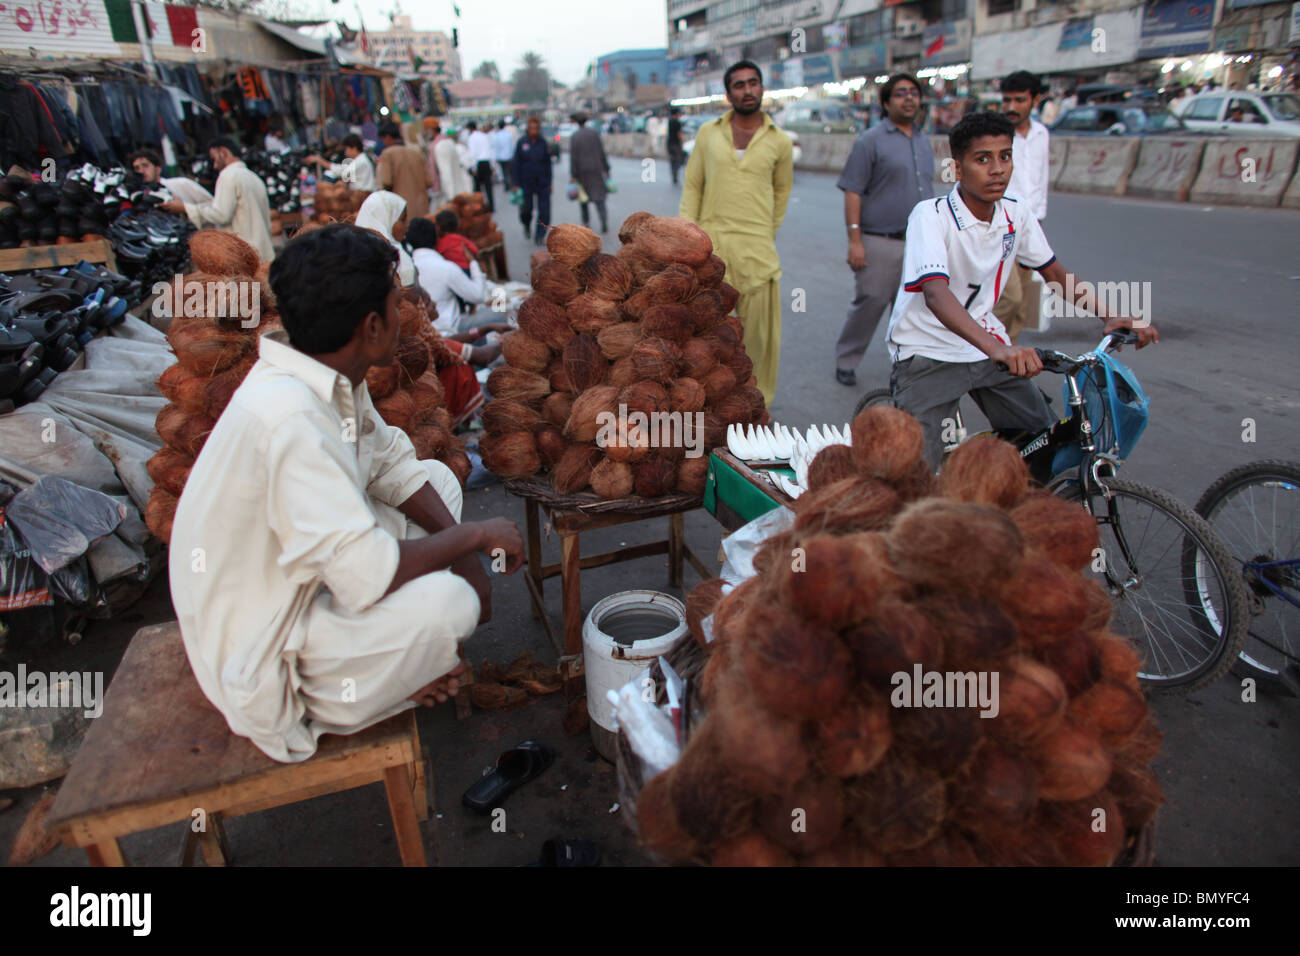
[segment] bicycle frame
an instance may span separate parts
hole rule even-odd
[[[1248,561],[1243,563],[1243,571],[1252,578],[1251,582],[1252,586],[1261,584],[1275,595],[1300,610],[1300,602],[1285,592],[1269,578],[1266,572],[1273,569],[1284,568],[1300,574],[1300,558],[1294,558],[1267,562],[1254,562]]]

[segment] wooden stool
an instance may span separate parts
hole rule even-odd
[[[221,820],[383,781],[403,865],[427,865],[419,822],[428,818],[425,766],[413,711],[400,714],[353,735],[324,735],[315,756],[299,763],[279,763],[268,758],[247,739],[232,734],[223,717],[204,696],[192,673],[176,621],[142,629],[135,634],[107,693],[103,714],[93,722],[50,811],[47,826],[62,835],[66,845],[85,847],[93,866],[126,866],[117,838],[185,819],[193,822],[180,862],[188,864],[197,841],[209,865],[225,865],[227,852]]]

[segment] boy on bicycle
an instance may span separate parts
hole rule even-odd
[[[947,195],[916,204],[908,218],[901,282],[886,336],[893,360],[891,384],[896,405],[918,419],[925,434],[925,458],[936,467],[942,455],[944,419],[954,419],[962,396],[969,393],[995,429],[1008,428],[1033,432],[1049,427],[1056,419],[1042,392],[1028,380],[1043,369],[1035,348],[1015,346],[992,310],[1016,263],[1036,270],[1059,288],[1077,288],[1076,305],[1096,311],[1107,331],[1134,326],[1132,318],[1106,315],[1085,284],[1066,285],[1068,273],[1055,257],[1031,208],[1004,193],[1011,176],[1014,126],[1004,115],[979,111],[961,120],[948,136],[958,185]],[[1138,327],[1139,348],[1159,340],[1154,326]]]

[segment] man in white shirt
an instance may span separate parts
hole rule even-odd
[[[482,194],[488,210],[494,213],[493,179],[492,174],[493,145],[488,134],[478,129],[476,123],[472,121],[466,125],[470,132],[467,144],[474,189]]]
[[[405,240],[411,247],[419,284],[430,296],[437,308],[436,329],[446,337],[459,332],[464,312],[462,305],[481,305],[489,298],[489,282],[477,260],[471,259],[467,271],[442,256],[436,249],[438,234],[436,225],[425,218],[409,222]]]
[[[491,586],[477,554],[490,554],[512,573],[522,562],[522,540],[514,523],[502,518],[460,524],[461,489],[453,473],[438,461],[419,461],[405,433],[384,423],[372,404],[366,383],[367,370],[393,362],[399,335],[397,253],[385,239],[354,226],[336,223],[291,240],[270,271],[284,329],[260,339],[260,358],[223,412],[196,460],[177,508],[170,548],[170,585],[183,639],[197,681],[235,733],[249,738],[272,759],[293,763],[312,756],[323,733],[353,734],[419,703],[430,704],[456,693],[458,644],[490,615]]]
[[[209,148],[209,156],[218,173],[212,202],[194,203],[174,199],[160,206],[167,211],[186,215],[196,228],[213,226],[240,237],[250,244],[265,262],[274,258],[267,190],[263,181],[241,161],[239,147],[229,138],[222,137],[213,141]]]
[[[497,129],[492,135],[493,157],[496,162],[501,173],[504,186],[508,192],[513,189],[511,174],[511,167],[513,162],[515,147],[515,138],[513,127],[508,127],[504,120],[499,120]]]
[[[346,160],[340,163],[329,163],[321,156],[314,154],[305,157],[305,161],[319,164],[324,166],[351,190],[366,192],[372,192],[376,190],[374,166],[364,149],[364,142],[358,134],[351,133],[343,138],[341,144]]]
[[[1038,77],[1026,71],[1018,71],[1003,79],[1000,85],[1003,113],[1015,125],[1014,146],[1014,166],[1007,191],[1008,196],[1024,203],[1041,223],[1046,217],[1049,180],[1049,130],[1030,113],[1042,98],[1042,86]],[[1031,305],[1037,304],[1040,288],[1026,269],[1018,266],[1009,270],[1004,290],[996,305],[995,313],[1006,328],[1012,343],[1017,342],[1020,334],[1027,324]]]
[[[147,189],[152,186],[159,186],[166,190],[170,197],[178,199],[182,202],[199,203],[211,202],[214,196],[195,181],[182,177],[162,177],[163,161],[161,155],[151,148],[146,147],[133,154],[129,159],[132,168],[141,178]]]
[[[893,362],[891,384],[897,406],[918,418],[924,432],[926,460],[937,467],[942,453],[944,420],[953,418],[963,395],[970,393],[994,429],[1033,431],[1050,426],[1056,418],[1040,390],[1027,380],[1043,369],[1035,348],[1015,346],[993,310],[1009,274],[1017,264],[1033,269],[1061,288],[1076,288],[1075,303],[1097,312],[1108,330],[1134,327],[1132,318],[1106,315],[1091,299],[1089,284],[1075,282],[1054,255],[1038,221],[1026,204],[1005,196],[1013,167],[1013,123],[1002,114],[980,111],[963,118],[948,136],[959,183],[950,194],[916,204],[907,223],[903,270],[887,336]],[[1153,325],[1136,329],[1142,347],[1159,339]]]

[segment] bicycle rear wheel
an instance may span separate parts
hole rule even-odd
[[[1238,673],[1283,682],[1294,692],[1288,673],[1294,674],[1300,662],[1300,564],[1284,562],[1300,560],[1300,463],[1269,460],[1250,463],[1227,472],[1208,487],[1195,508],[1224,539],[1241,571],[1251,607],[1248,636],[1238,662]]]
[[[1186,692],[1208,685],[1228,671],[1245,640],[1249,604],[1241,576],[1229,550],[1202,517],[1161,490],[1116,478],[1105,480],[1112,497],[1096,496],[1089,506],[1098,520],[1102,551],[1095,574],[1112,594],[1114,609],[1109,629],[1133,642],[1143,660],[1138,678],[1153,691]],[[1070,480],[1057,488],[1057,493],[1077,501],[1080,497],[1078,483]]]
[[[891,391],[888,387],[869,391],[861,397],[854,410],[854,418],[867,408],[877,405],[887,405],[892,407],[896,405]]]

